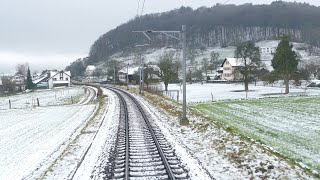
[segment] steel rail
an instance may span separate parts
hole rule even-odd
[[[115,92],[120,97],[121,101],[124,101],[125,108],[126,112],[126,115],[128,115],[128,112],[126,107],[126,103],[123,97],[118,91],[122,92],[124,94],[130,98],[138,108],[146,124],[158,151],[162,161],[165,167],[169,179],[175,180],[176,179],[167,159],[163,151],[152,127],[150,122],[149,121],[147,116],[142,107],[135,97],[134,97],[130,94],[129,93],[122,90],[113,88],[108,88],[111,90]],[[127,140],[129,140],[126,135],[126,153],[128,150],[129,152],[129,142],[127,142]],[[126,134],[129,132],[127,132],[129,128],[129,127],[127,119],[126,120]],[[129,161],[129,153],[128,156],[126,154],[126,162],[130,162]],[[129,171],[129,168],[127,164],[126,165],[126,171]],[[128,157],[128,161],[127,160]]]

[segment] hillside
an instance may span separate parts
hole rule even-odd
[[[317,20],[320,18],[320,7],[312,6],[305,3],[291,3],[278,1],[267,5],[259,5],[245,4],[237,6],[235,5],[223,5],[217,4],[212,7],[202,7],[195,10],[188,7],[183,7],[168,12],[153,14],[149,14],[141,17],[137,17],[124,24],[121,25],[99,37],[91,47],[89,57],[82,61],[78,61],[72,64],[68,69],[78,69],[84,71],[80,66],[88,64],[95,64],[105,60],[117,53],[128,54],[134,51],[136,44],[150,43],[150,48],[158,48],[168,46],[179,48],[179,41],[157,34],[150,34],[152,41],[150,42],[141,34],[131,33],[135,30],[180,30],[181,24],[186,24],[188,28],[187,36],[189,48],[212,47],[220,46],[224,47],[229,46],[233,46],[240,42],[251,40],[256,41],[277,39],[284,34],[290,35],[292,41],[299,42],[304,42],[320,47],[320,21]],[[79,71],[72,74],[81,74]]]

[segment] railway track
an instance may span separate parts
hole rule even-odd
[[[158,127],[153,123],[152,123],[137,100],[130,94],[121,90],[110,88],[109,89],[116,93],[120,100],[120,119],[118,132],[115,147],[110,151],[111,155],[108,162],[109,162],[105,169],[105,174],[107,179],[189,179],[187,171],[183,168],[179,159],[175,154],[175,152],[165,138]]]

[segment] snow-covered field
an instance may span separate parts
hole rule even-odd
[[[320,174],[320,115],[319,111],[320,107],[319,103],[320,99],[319,97],[292,97],[276,98],[257,100],[242,101],[220,102],[194,105],[193,107],[213,121],[220,123],[233,128],[238,132],[253,139],[259,140],[276,152],[297,162],[302,166],[306,165],[310,168]]]
[[[284,91],[284,87],[275,86],[275,87],[268,86],[264,86],[260,84],[256,86],[252,84],[249,85],[249,93],[244,92],[244,84],[203,84],[195,83],[193,84],[187,84],[187,90],[186,88],[187,98],[187,102],[198,102],[217,101],[226,100],[249,99],[254,99],[268,97],[294,96],[307,95],[320,95],[320,89],[314,88],[291,88],[289,95],[283,95]],[[171,91],[165,95],[177,101],[177,91],[179,91],[179,101],[182,102],[182,86],[179,84],[169,84],[168,90]],[[164,87],[161,88],[164,89]]]
[[[73,134],[76,129],[88,119],[95,109],[95,105],[74,105],[72,106],[62,106],[38,108],[30,110],[31,109],[7,110],[1,110],[0,113],[1,120],[0,125],[0,179],[21,179],[31,171],[37,168],[40,163],[51,154]]]
[[[40,106],[57,105],[69,104],[78,102],[80,99],[80,97],[84,96],[85,92],[83,87],[72,87],[70,88],[60,88],[52,89],[38,90],[34,92],[26,93],[21,93],[17,95],[12,96],[0,97],[0,110],[3,109],[9,109],[9,100],[11,100],[11,106],[13,109],[17,109],[30,108],[37,105],[37,97],[39,100]]]
[[[76,104],[66,103],[71,95],[76,96],[80,99],[85,98],[90,98],[96,94],[87,92],[85,95],[83,88],[68,88],[64,89],[40,91],[32,93],[26,93],[14,96],[6,97],[2,97],[1,100],[8,98],[17,103],[25,102],[35,97],[41,98],[44,105],[41,107],[28,108],[16,106],[12,109],[4,109],[0,110],[0,179],[20,179],[28,177],[39,168],[45,167],[49,167],[48,160],[51,156],[57,152],[63,151],[63,147],[68,144],[74,134],[79,133],[79,128],[85,124],[95,111],[97,105],[93,104]]]

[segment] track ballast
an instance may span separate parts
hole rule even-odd
[[[170,145],[164,137],[160,130],[148,117],[139,102],[130,94],[121,90],[111,88],[109,89],[116,93],[120,100],[120,119],[118,132],[115,146],[110,153],[108,164],[105,168],[105,178],[110,179],[189,179],[187,171],[183,168],[179,159]]]

